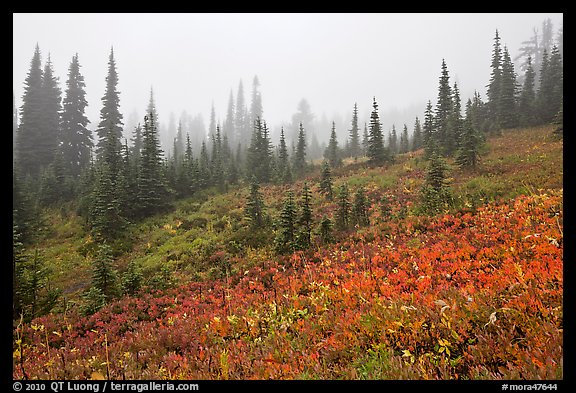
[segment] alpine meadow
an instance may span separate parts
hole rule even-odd
[[[59,40],[74,42],[66,74],[59,74],[58,56],[69,53],[64,44],[45,49],[41,30],[29,49],[26,79],[13,81],[21,93],[13,92],[12,325],[12,376],[14,380],[417,380],[538,380],[550,389],[564,379],[563,150],[563,26],[545,17],[533,26],[507,16],[527,34],[519,46],[507,44],[506,28],[495,27],[480,39],[486,46],[460,48],[484,59],[476,87],[466,85],[465,70],[455,69],[444,45],[408,48],[414,57],[391,61],[395,68],[379,71],[369,64],[337,74],[339,58],[325,58],[320,65],[326,69],[307,82],[310,91],[323,90],[329,74],[335,73],[341,84],[325,91],[327,107],[363,78],[378,78],[379,72],[400,73],[402,61],[435,76],[417,86],[383,86],[369,80],[367,94],[350,93],[332,115],[313,111],[315,100],[297,99],[296,113],[284,105],[268,105],[279,92],[264,93],[271,76],[257,71],[268,64],[255,54],[265,48],[232,51],[240,64],[254,56],[250,80],[243,80],[233,61],[220,65],[216,56],[194,52],[195,62],[213,64],[215,74],[202,74],[207,81],[234,75],[231,90],[206,93],[183,75],[195,72],[184,60],[185,52],[166,59],[157,44],[170,45],[164,32],[146,46],[128,24],[111,28],[116,35],[131,34],[139,59],[127,59],[127,45],[110,42],[100,55],[102,77],[95,87],[88,82],[92,65],[83,62],[92,40],[77,41],[70,32]],[[123,95],[133,88],[133,76],[146,68],[152,62],[160,74],[177,74],[177,88],[198,95],[208,109],[206,119],[191,106],[179,115],[159,103],[168,92],[159,80],[138,74],[143,106],[130,114]],[[301,42],[300,66],[276,75],[297,87],[300,68],[313,67]],[[414,112],[396,110],[385,92],[400,97],[414,94]],[[262,23],[259,37],[270,33],[287,52],[289,32],[277,38],[273,23]],[[350,39],[336,50],[362,58]],[[408,25],[417,14],[391,14]],[[194,16],[197,29],[204,14],[183,14],[182,20]],[[420,101],[427,83],[433,84],[433,94]],[[172,14],[145,14],[164,23]],[[430,14],[429,18],[458,18],[459,14]],[[433,54],[435,67],[418,59]],[[195,37],[209,50],[209,37]],[[226,105],[213,101],[217,93],[225,97]],[[380,37],[380,52],[391,37]],[[326,48],[336,51],[326,32]]]

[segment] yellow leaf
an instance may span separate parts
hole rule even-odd
[[[105,380],[106,378],[99,372],[93,372],[92,371],[90,380]]]

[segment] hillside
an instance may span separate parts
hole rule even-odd
[[[337,233],[334,243],[316,243],[313,250],[277,257],[271,246],[273,231],[248,231],[243,209],[247,193],[246,187],[231,189],[222,195],[211,192],[178,202],[172,213],[151,218],[130,228],[129,241],[117,248],[116,263],[122,273],[132,260],[142,269],[146,286],[137,296],[120,298],[89,317],[78,314],[82,291],[89,285],[92,239],[84,234],[79,218],[70,211],[46,211],[50,234],[38,245],[52,270],[52,285],[63,289],[65,297],[52,314],[15,328],[13,378],[77,379],[98,376],[120,379],[562,379],[563,199],[562,143],[551,136],[552,127],[507,130],[488,141],[475,171],[450,170],[451,204],[443,214],[431,217],[419,210],[419,197],[426,165],[421,151],[399,155],[394,164],[373,169],[351,162],[334,172],[334,189],[346,182],[352,191],[363,185],[371,202],[370,226]],[[332,216],[337,204],[318,194],[318,169],[305,179],[311,187],[314,222],[318,223],[324,215]],[[267,186],[262,191],[269,216],[276,218],[289,186]],[[297,195],[304,185],[301,180],[292,186]]]

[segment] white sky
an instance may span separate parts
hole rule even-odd
[[[88,104],[87,114],[94,128],[98,121],[105,84],[109,51],[113,45],[119,79],[120,102],[125,124],[133,111],[144,113],[152,85],[161,122],[167,122],[171,111],[178,117],[183,110],[193,115],[201,113],[207,126],[212,102],[220,121],[225,119],[230,90],[236,96],[239,80],[243,81],[246,104],[250,105],[253,75],[259,76],[265,120],[271,125],[288,124],[301,99],[306,98],[317,119],[325,115],[329,120],[337,113],[347,117],[357,101],[361,117],[368,117],[374,95],[382,112],[421,104],[421,114],[428,99],[435,103],[442,58],[446,60],[452,84],[458,82],[463,102],[477,90],[484,96],[490,73],[490,61],[495,30],[499,30],[502,44],[507,46],[513,58],[521,44],[532,36],[534,26],[540,29],[544,19],[551,18],[555,31],[562,25],[563,14],[531,13],[435,14],[367,13],[241,13],[131,14],[73,13],[13,14],[13,88],[18,108],[21,104],[24,83],[37,42],[40,47],[43,65],[49,53],[63,93],[72,56],[77,52],[85,81]]]

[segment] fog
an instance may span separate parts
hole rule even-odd
[[[88,104],[86,113],[91,122],[89,128],[94,129],[98,123],[108,66],[109,53],[113,46],[119,79],[118,86],[127,139],[134,123],[141,121],[149,101],[152,88],[166,147],[183,112],[208,127],[212,105],[218,122],[224,123],[231,91],[236,101],[238,85],[242,80],[246,105],[249,109],[253,77],[259,78],[264,118],[275,133],[281,125],[288,128],[302,98],[307,101],[320,129],[316,131],[321,141],[326,141],[330,131],[325,125],[335,121],[340,140],[346,136],[353,107],[357,102],[361,124],[368,120],[373,96],[378,101],[383,129],[388,130],[394,123],[398,131],[406,123],[411,131],[416,115],[422,119],[427,100],[435,104],[442,59],[446,61],[452,84],[458,82],[463,103],[477,90],[483,98],[490,75],[490,62],[494,35],[497,28],[503,44],[514,59],[522,42],[529,39],[546,18],[550,18],[556,30],[563,25],[562,13],[404,14],[327,13],[189,14],[152,13],[130,14],[72,13],[50,14],[13,13],[13,88],[17,109],[21,104],[24,84],[36,44],[40,47],[43,66],[49,55],[64,95],[68,70],[73,54],[78,53],[81,72],[85,79]]]

